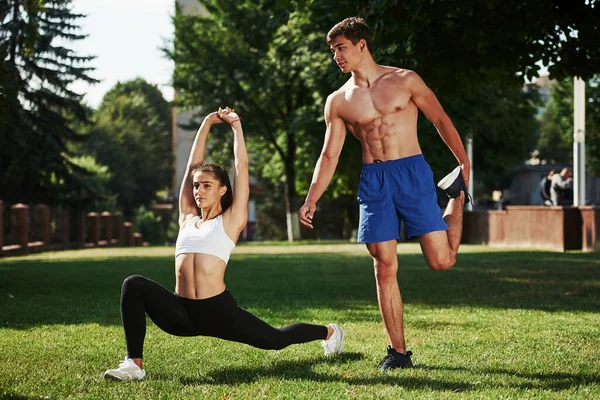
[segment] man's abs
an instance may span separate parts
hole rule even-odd
[[[385,161],[402,158],[421,153],[417,135],[418,108],[411,98],[409,92],[403,89],[402,85],[398,83],[401,79],[392,74],[388,74],[370,88],[349,86],[341,88],[335,102],[335,111],[344,122],[349,131],[361,142],[363,163],[371,163],[379,161]]]
[[[363,163],[367,164],[398,159],[422,153],[421,152],[417,136],[416,121],[416,116],[397,113],[395,114],[377,117],[368,124],[349,126],[348,127],[351,132],[361,143]]]

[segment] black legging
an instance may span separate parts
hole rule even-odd
[[[121,298],[121,312],[128,354],[129,358],[142,358],[146,326],[146,313],[156,325],[167,333],[178,336],[210,336],[243,343],[262,349],[281,349],[292,344],[302,343],[326,338],[328,332],[326,326],[301,323],[296,323],[282,328],[276,329],[238,306],[236,301],[228,290],[211,298],[199,300],[183,298],[150,279],[140,276],[130,276],[123,282]]]

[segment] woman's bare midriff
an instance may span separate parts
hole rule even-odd
[[[177,256],[175,260],[176,264],[175,268],[176,280],[175,292],[181,297],[192,299],[206,299],[217,295],[225,291],[226,287],[224,280],[226,265],[224,261],[215,256],[207,254],[185,253]]]

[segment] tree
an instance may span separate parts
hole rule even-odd
[[[132,216],[139,205],[150,205],[156,198],[156,192],[170,186],[172,169],[171,130],[171,114],[169,105],[157,87],[140,78],[134,80],[116,84],[104,97],[93,118],[96,125],[91,131],[89,139],[83,147],[83,151],[94,156],[98,162],[109,167],[112,175],[108,185],[109,191],[117,196],[117,202],[124,210],[125,215]]]
[[[318,115],[322,114],[323,100],[319,89],[320,79],[330,65],[327,54],[314,51],[316,43],[321,47],[322,33],[317,34],[308,29],[308,20],[297,13],[276,9],[274,1],[241,2],[235,1],[208,1],[201,1],[210,14],[204,17],[183,15],[178,10],[175,19],[175,41],[170,56],[176,63],[174,85],[180,91],[179,105],[190,108],[200,106],[204,109],[213,109],[222,105],[230,105],[241,113],[253,154],[260,154],[259,159],[251,167],[262,176],[270,176],[273,181],[282,181],[286,208],[288,240],[300,238],[296,212],[299,206],[296,186],[299,156],[303,148],[314,141],[313,132],[319,124]]]
[[[181,90],[180,104],[189,107],[201,106],[210,109],[223,104],[232,104],[244,114],[253,159],[261,162],[252,172],[284,186],[288,220],[297,209],[293,205],[298,193],[306,191],[323,139],[323,106],[326,96],[349,77],[340,75],[332,62],[324,40],[326,32],[347,15],[363,15],[374,31],[374,56],[377,62],[416,70],[436,93],[463,137],[472,134],[476,148],[475,161],[479,181],[488,186],[509,172],[510,166],[525,159],[535,144],[537,129],[535,117],[538,101],[535,93],[523,91],[524,78],[537,75],[540,59],[555,74],[591,74],[600,66],[597,44],[598,7],[595,1],[548,0],[532,3],[519,1],[465,2],[457,0],[434,2],[420,0],[359,2],[353,0],[317,1],[207,1],[201,1],[210,15],[203,17],[177,15],[175,19],[175,40],[171,56],[176,63],[175,86]],[[360,165],[357,161],[358,143],[349,137],[327,196],[354,198]],[[442,176],[455,161],[430,124],[422,119],[419,125],[419,138],[437,177]]]
[[[542,116],[539,139],[537,147],[539,159],[551,163],[571,163],[573,159],[573,116],[574,112],[573,97],[573,79],[568,78],[555,82],[552,87],[549,102]],[[594,176],[600,176],[600,75],[587,80],[586,85],[586,160],[587,172]]]
[[[1,198],[8,201],[21,202],[37,201],[49,203],[63,202],[74,203],[93,197],[93,188],[87,185],[86,180],[92,172],[74,162],[67,143],[82,140],[82,135],[70,128],[73,121],[85,121],[87,114],[80,95],[70,90],[69,85],[78,80],[97,82],[87,75],[93,68],[86,66],[93,57],[77,55],[60,43],[84,39],[85,35],[77,33],[79,27],[76,22],[84,15],[71,13],[71,0],[34,1],[8,0],[0,3],[0,55],[3,61],[0,71],[0,175]]]

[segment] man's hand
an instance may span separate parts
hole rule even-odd
[[[316,211],[316,203],[307,201],[300,209],[298,213],[299,219],[301,224],[311,229],[313,229],[312,221],[314,214]]]

